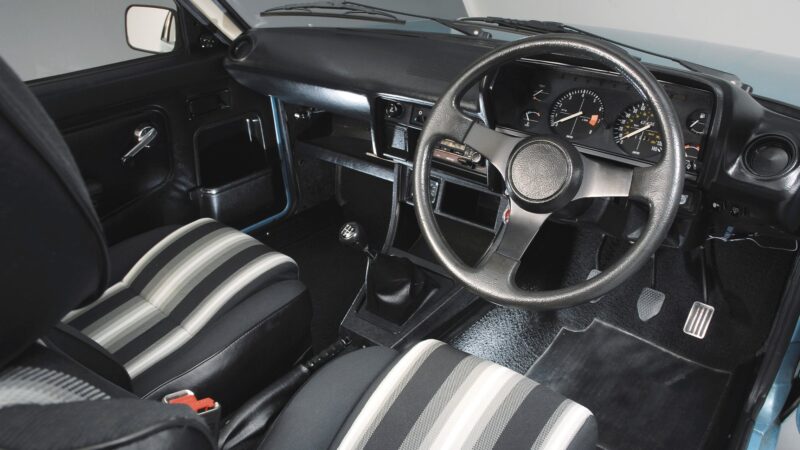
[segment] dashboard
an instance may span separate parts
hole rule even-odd
[[[331,160],[358,159],[348,164],[372,168],[382,166],[385,177],[395,179],[410,172],[417,139],[431,107],[469,64],[503,44],[495,40],[407,31],[315,28],[264,29],[249,30],[235,42],[223,65],[237,82],[254,90],[277,97],[286,104],[310,110],[299,114],[314,117],[306,127],[314,132],[294,139],[325,149]],[[678,224],[681,233],[697,230],[695,244],[710,234],[800,236],[800,108],[756,96],[735,76],[718,72],[703,73],[645,64],[666,90],[682,125],[686,170],[685,195],[692,198],[692,210],[683,212],[686,223]],[[555,134],[573,143],[582,153],[626,165],[645,166],[660,160],[662,149],[659,126],[637,92],[621,77],[590,60],[562,55],[551,55],[509,62],[477,83],[462,99],[461,109],[495,129],[510,134]],[[434,167],[455,183],[499,195],[503,194],[495,169],[472,150],[455,142],[444,141],[434,150]]]
[[[521,62],[505,66],[497,74],[490,85],[487,102],[498,128],[529,134],[556,134],[571,142],[582,151],[634,162],[655,163],[661,158],[663,144],[659,127],[651,110],[629,83],[616,74],[598,70],[581,69],[539,62]],[[706,146],[713,117],[714,97],[710,91],[671,83],[662,82],[683,125],[687,174],[694,177],[701,170],[703,150]]]

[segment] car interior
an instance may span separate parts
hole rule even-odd
[[[761,96],[733,74],[673,58],[670,64],[651,63],[631,54],[640,49],[559,24],[488,17],[434,22],[452,33],[387,27],[253,27],[228,3],[181,0],[171,7],[136,5],[127,8],[128,45],[148,56],[91,69],[24,81],[9,60],[0,59],[0,212],[3,306],[0,316],[0,448],[373,449],[684,449],[761,448],[752,443],[766,404],[773,407],[777,424],[794,414],[800,394],[797,378],[800,274],[796,261],[800,231],[800,107]],[[345,1],[265,9],[261,17],[307,15],[394,23],[414,15]],[[138,41],[131,35],[137,15],[157,17],[156,36]],[[776,378],[792,354],[788,377],[776,392]],[[207,4],[227,13],[221,25]],[[505,32],[521,34],[510,41],[493,37]],[[224,29],[239,25],[242,33],[232,38]]]

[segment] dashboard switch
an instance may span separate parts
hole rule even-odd
[[[419,107],[415,107],[412,114],[411,121],[416,124],[422,125],[426,122],[427,118],[427,111]]]
[[[401,103],[395,102],[389,102],[385,107],[385,114],[387,118],[397,118],[401,116],[403,112],[403,107]]]

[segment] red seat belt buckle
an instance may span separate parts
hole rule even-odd
[[[212,398],[197,399],[195,395],[186,395],[181,397],[180,397],[169,400],[169,404],[183,404],[188,406],[193,409],[196,413],[200,413],[205,412],[215,407],[216,402]]]
[[[190,407],[194,411],[199,414],[203,414],[216,409],[220,407],[219,403],[208,397],[199,400],[191,390],[183,390],[168,395],[164,397],[163,402],[169,404],[182,404]]]
[[[197,399],[196,395],[190,390],[186,389],[167,395],[163,398],[163,403],[167,404],[182,405],[186,405],[196,412],[201,419],[207,424],[214,436],[218,435],[219,431],[219,426],[221,418],[221,407],[219,403],[209,397],[201,399]]]

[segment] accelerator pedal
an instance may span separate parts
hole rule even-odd
[[[685,334],[700,339],[704,339],[710,325],[715,310],[713,306],[697,301],[693,303],[693,304],[687,317],[683,330]]]
[[[637,302],[637,310],[639,318],[645,323],[660,313],[666,296],[663,292],[651,288],[646,287],[641,292]]]

